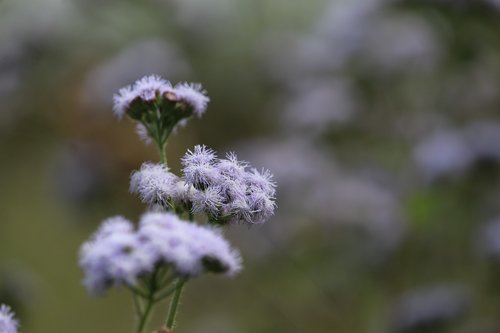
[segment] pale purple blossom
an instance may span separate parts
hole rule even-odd
[[[176,95],[177,99],[184,102],[192,107],[195,114],[199,117],[206,111],[207,105],[210,100],[202,86],[198,83],[187,83],[183,82],[185,83],[180,83],[175,86],[174,93]]]
[[[184,181],[199,190],[193,197],[192,213],[206,213],[210,221],[223,224],[229,222],[245,222],[253,224],[266,222],[274,213],[275,205],[275,184],[272,179],[272,175],[267,169],[260,172],[253,168],[248,169],[249,164],[243,161],[239,161],[235,153],[228,153],[225,159],[218,159],[212,150],[204,146],[195,146],[194,151],[188,151],[183,159]]]
[[[131,176],[130,187],[130,192],[138,194],[141,200],[149,206],[153,206],[157,204],[164,206],[164,207],[168,205],[168,201],[176,194],[178,177],[169,171],[168,167],[164,164],[143,163],[140,170],[133,172]]]
[[[153,102],[158,96],[162,96],[168,93],[170,95],[169,99],[174,102],[180,102],[190,106],[197,116],[201,116],[206,110],[209,99],[205,91],[199,83],[180,83],[173,87],[171,83],[156,75],[150,75],[142,78],[133,84],[120,89],[118,93],[113,96],[113,112],[118,118],[122,118],[127,111],[133,101],[140,99],[145,102]]]
[[[3,333],[17,333],[17,331],[19,324],[17,320],[15,319],[15,315],[12,311],[10,307],[7,305],[3,304],[1,305],[0,306],[0,332]]]
[[[94,239],[99,239],[108,237],[114,234],[125,233],[131,233],[133,230],[133,225],[128,220],[121,216],[115,216],[106,219],[102,223],[94,235]]]
[[[167,92],[171,92],[173,89],[169,81],[167,81],[155,75],[149,75],[151,76],[146,76],[137,81],[133,84],[120,89],[118,93],[113,96],[113,111],[117,117],[121,119],[134,100],[140,99],[146,102],[153,102],[157,95],[161,95]]]
[[[138,97],[145,101],[149,102],[154,101],[157,95],[161,95],[167,92],[172,92],[172,86],[170,82],[156,75],[149,75],[151,76],[146,76],[139,80],[135,82],[134,87],[135,92]]]
[[[124,285],[135,286],[139,277],[149,274],[157,267],[161,265],[170,265],[178,275],[186,277],[193,277],[205,272],[223,273],[229,276],[233,276],[241,270],[241,260],[239,252],[232,248],[229,244],[217,230],[181,220],[175,214],[167,213],[147,213],[142,216],[137,231],[133,226],[131,222],[122,217],[115,217],[105,220],[102,225],[88,241],[84,243],[80,251],[80,265],[84,272],[84,285],[91,294],[100,295],[111,287]]]
[[[132,86],[127,86],[120,89],[117,94],[113,95],[113,112],[119,119],[123,118],[124,114],[125,114],[127,109],[132,102],[137,96],[135,91]]]
[[[245,169],[248,165],[248,163],[243,161],[239,161],[236,154],[233,152],[229,152],[231,153],[226,154],[226,159],[220,159],[217,164],[217,168],[219,172],[224,178],[234,180],[242,180],[245,176]]]
[[[263,191],[268,195],[272,197],[276,194],[276,185],[273,180],[273,176],[269,170],[265,169],[261,171],[254,168],[253,167],[250,171],[245,174],[245,181],[248,187],[252,189],[259,189]]]
[[[215,152],[203,145],[198,145],[194,147],[193,151],[189,150],[182,159],[184,177],[187,183],[193,186],[197,189],[203,189],[217,181],[218,172],[215,166],[217,159]]]
[[[243,220],[246,222],[258,224],[266,222],[274,213],[275,204],[272,197],[271,197],[261,190],[251,191],[247,196],[248,211],[244,211],[243,213],[248,215],[243,215]]]
[[[217,158],[216,154],[213,150],[209,148],[204,145],[196,145],[192,151],[189,149],[182,159],[183,164],[184,166],[191,165],[197,165],[208,164],[212,165],[216,162]]]
[[[185,208],[185,210],[190,210],[192,205],[193,198],[198,191],[193,186],[188,184],[183,180],[179,179],[176,183],[172,193],[172,200],[175,205]]]
[[[138,277],[151,271],[154,266],[154,256],[143,247],[133,229],[132,223],[121,217],[115,217],[104,222],[101,228],[92,236],[90,240],[84,243],[80,251],[80,265],[84,271],[84,285],[91,294],[96,295],[100,295],[112,286],[127,285],[135,285]]]
[[[180,220],[176,215],[169,213],[146,213],[141,219],[138,234],[145,247],[149,247],[149,252],[155,253],[156,260],[172,265],[180,275],[192,277],[200,274],[205,271],[210,271],[233,276],[241,270],[241,259],[239,253],[235,251],[217,230]]]
[[[202,213],[204,212],[211,216],[217,216],[218,213],[223,201],[222,190],[220,187],[214,186],[209,186],[203,191],[198,191],[193,195],[192,200],[193,203],[192,208],[192,213]]]

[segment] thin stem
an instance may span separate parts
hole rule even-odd
[[[194,221],[194,215],[191,211],[190,209],[188,212],[188,215],[189,221]]]
[[[154,303],[153,300],[149,299],[147,303],[146,307],[142,316],[139,322],[137,330],[137,333],[142,333],[149,318],[150,313]]]
[[[142,333],[144,330],[149,318],[152,309],[155,302],[154,301],[154,296],[156,292],[157,288],[157,283],[156,281],[158,272],[158,268],[153,271],[153,272],[150,278],[149,285],[149,294],[148,294],[146,306],[143,313],[141,318],[138,324],[137,333]]]
[[[136,295],[140,296],[144,298],[148,298],[150,296],[138,288],[135,288],[137,287],[131,285],[127,285],[128,288],[132,291],[134,295]]]
[[[176,288],[170,304],[168,315],[165,324],[166,328],[173,329],[177,312],[178,307],[180,300],[183,287],[186,281],[186,279],[184,278],[180,278],[176,283]]]
[[[175,291],[176,291],[178,286],[176,285],[168,289],[155,298],[154,301],[155,303],[160,301],[169,296]]]
[[[175,272],[169,275],[165,275],[160,281],[161,287],[156,291],[160,291],[163,289],[167,287],[174,281],[176,276]]]
[[[165,150],[166,146],[166,143],[160,143],[159,145],[158,143],[158,148],[160,157],[160,161],[162,164],[166,164],[167,162]]]
[[[142,307],[139,299],[137,294],[134,293],[132,294],[134,306],[136,312],[137,318],[141,318],[142,316]]]
[[[157,269],[158,271],[156,276],[157,284],[157,285],[159,284],[160,286],[161,288],[161,282],[164,277],[165,277],[169,270],[169,267],[164,265],[160,265]],[[157,282],[159,281],[159,283]]]

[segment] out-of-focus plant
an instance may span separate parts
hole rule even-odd
[[[17,333],[18,331],[18,327],[19,325],[14,313],[12,311],[10,307],[4,304],[0,305],[0,332],[5,333]]]
[[[165,151],[170,134],[186,124],[187,120],[194,115],[200,116],[205,112],[209,99],[200,85],[183,83],[174,86],[157,76],[147,76],[129,86],[122,88],[114,97],[114,112],[119,119],[126,115],[137,123],[137,132],[146,143],[154,142],[159,151],[160,163],[145,163],[131,175],[130,191],[137,194],[150,210],[141,217],[138,228],[122,216],[107,218],[90,239],[81,247],[80,264],[85,274],[84,283],[90,294],[99,295],[114,286],[125,286],[132,292],[138,321],[136,333],[145,332],[154,305],[166,298],[171,298],[170,305],[165,321],[159,332],[170,332],[174,327],[176,315],[183,288],[188,280],[207,272],[224,274],[234,277],[241,269],[241,256],[223,237],[221,227],[236,223],[259,224],[268,220],[274,213],[275,184],[269,171],[250,168],[248,163],[239,161],[234,153],[228,153],[225,159],[217,158],[215,152],[205,146],[197,146],[182,157],[183,173],[181,177],[170,172],[167,164]],[[195,215],[205,216],[208,227],[195,223]]]

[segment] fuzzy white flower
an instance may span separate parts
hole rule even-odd
[[[192,197],[192,213],[206,213],[211,221],[223,224],[229,222],[244,222],[256,224],[265,222],[274,214],[275,204],[276,185],[273,180],[272,174],[267,170],[260,172],[254,168],[247,170],[249,164],[243,161],[239,161],[235,153],[228,153],[225,159],[217,159],[215,152],[205,146],[197,145],[193,151],[188,150],[182,160],[185,182],[198,190]]]
[[[178,100],[188,104],[192,107],[195,114],[199,117],[206,111],[207,105],[210,100],[205,91],[199,83],[187,83],[183,82],[185,83],[180,83],[175,86],[174,93]]]
[[[172,92],[172,86],[170,82],[156,75],[149,75],[151,76],[146,76],[137,81],[134,85],[134,90],[138,97],[140,97],[146,101],[154,101],[157,95],[162,95],[167,92]]]
[[[114,234],[131,233],[133,230],[133,226],[130,221],[121,216],[114,216],[104,220],[101,225],[95,233],[94,236],[95,239],[105,238],[110,236]]]
[[[15,318],[15,316],[10,307],[4,304],[0,305],[0,332],[3,333],[17,333],[18,326],[19,326],[18,322]]]
[[[221,234],[214,229],[183,221],[173,214],[167,213],[147,213],[141,219],[138,233],[145,246],[149,247],[151,252],[155,252],[158,260],[171,264],[180,275],[194,277],[205,271],[209,271],[233,276],[241,270],[241,259],[239,253],[231,247]]]
[[[273,176],[269,170],[263,169],[260,173],[257,169],[253,168],[245,174],[245,181],[246,185],[252,189],[257,189],[261,190],[269,196],[274,197],[276,193],[276,185],[273,180]]]
[[[248,165],[248,163],[244,161],[239,161],[236,154],[232,152],[226,154],[226,159],[220,159],[217,164],[218,171],[222,175],[227,179],[234,180],[239,180],[245,178],[245,169]]]
[[[211,149],[203,145],[196,145],[192,151],[189,149],[182,159],[182,162],[184,166],[195,164],[196,165],[208,164],[213,165],[216,161],[217,156],[215,152]]]
[[[190,209],[194,197],[198,191],[193,186],[188,184],[184,180],[179,179],[176,183],[175,188],[173,191],[172,198],[173,202],[181,207],[185,207],[188,211]]]
[[[140,100],[146,103],[154,102],[158,96],[164,96],[172,102],[179,102],[189,106],[194,114],[200,117],[206,110],[209,99],[201,85],[197,83],[179,83],[174,88],[170,82],[156,75],[149,75],[138,80],[133,84],[120,89],[113,97],[113,111],[116,116],[121,119],[135,100]],[[186,119],[178,119],[177,127],[185,125]]]
[[[130,192],[137,193],[142,201],[150,206],[157,204],[164,206],[168,205],[168,200],[176,195],[178,177],[171,173],[166,165],[162,164],[143,163],[139,171],[132,172],[130,186]]]
[[[113,111],[116,116],[121,119],[133,101],[139,98],[147,102],[153,101],[157,95],[161,95],[167,92],[172,92],[173,88],[169,81],[163,79],[155,75],[149,75],[151,76],[146,76],[137,81],[132,85],[121,88],[113,97]]]
[[[222,188],[215,186],[211,186],[202,191],[198,191],[193,195],[192,200],[193,204],[192,211],[194,213],[200,213],[204,212],[212,216],[216,216],[224,199],[222,195]]]
[[[120,89],[118,93],[113,96],[113,112],[119,119],[123,118],[124,114],[125,114],[127,109],[131,103],[137,96],[136,92],[132,86],[127,86]]]
[[[84,271],[84,285],[91,294],[96,295],[101,295],[108,287],[123,285],[135,285],[138,277],[151,271],[154,266],[154,256],[143,247],[133,229],[132,223],[121,217],[117,217],[106,220],[90,240],[83,244],[80,253],[80,265]]]
[[[189,150],[182,159],[184,176],[186,183],[191,185],[198,189],[203,189],[217,181],[219,174],[215,166],[216,160],[216,155],[214,151],[203,145],[196,145],[193,151]]]

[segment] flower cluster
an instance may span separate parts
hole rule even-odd
[[[239,161],[234,153],[228,153],[225,159],[218,159],[214,151],[204,146],[197,145],[193,150],[186,153],[182,160],[185,182],[197,190],[192,197],[194,213],[206,213],[212,222],[224,224],[230,222],[265,223],[274,213],[275,184],[269,171],[265,170],[261,172],[254,168],[248,169],[248,163]]]
[[[206,95],[206,92],[200,84],[190,83],[180,83],[174,86],[170,82],[154,75],[144,77],[133,84],[120,89],[118,93],[114,95],[113,102],[114,102],[113,109],[114,113],[118,118],[122,118],[126,114],[131,118],[138,121],[137,128],[137,132],[144,141],[149,142],[152,140],[156,141],[158,145],[163,146],[166,142],[169,135],[176,127],[185,125],[188,118],[195,114],[199,117],[205,112],[209,99]]]
[[[206,213],[210,222],[221,224],[243,222],[254,224],[263,223],[273,215],[275,206],[275,184],[269,171],[265,170],[261,172],[254,168],[248,168],[248,163],[239,161],[234,153],[228,153],[226,159],[218,159],[214,151],[204,146],[195,146],[194,151],[188,151],[182,159],[184,177],[180,178],[169,172],[168,168],[161,164],[144,163],[140,170],[132,173],[130,189],[133,193],[137,193],[143,202],[151,206],[158,204],[169,209],[177,209],[176,205],[183,209],[189,209],[192,214]]]
[[[79,261],[84,273],[84,284],[91,294],[98,295],[115,286],[127,286],[134,296],[138,319],[136,333],[144,333],[153,305],[166,297],[172,296],[167,318],[160,331],[170,331],[174,326],[177,309],[184,284],[191,278],[206,272],[235,276],[241,269],[241,256],[224,238],[220,226],[231,222],[264,223],[275,211],[275,186],[270,171],[260,171],[249,167],[248,163],[239,161],[234,153],[229,153],[225,159],[218,159],[214,151],[203,146],[196,146],[193,151],[188,151],[182,159],[183,173],[180,177],[172,173],[167,166],[165,149],[168,137],[178,126],[182,126],[193,115],[201,116],[205,111],[209,99],[200,85],[183,83],[175,85],[157,76],[147,76],[120,90],[114,97],[114,113],[120,119],[126,114],[137,123],[135,128],[143,141],[156,143],[160,157],[160,163],[144,163],[139,170],[132,173],[130,181],[130,192],[135,193],[153,211],[142,215],[137,228],[125,218],[118,216],[107,219],[81,248]],[[206,214],[209,222],[218,226],[202,226],[194,222],[194,214]],[[181,220],[186,214],[190,221]]]
[[[165,263],[173,266],[179,275],[192,277],[200,274],[205,271],[220,273],[224,273],[229,276],[235,276],[241,269],[241,259],[238,251],[234,250],[216,229],[182,221],[175,215],[168,213],[147,213],[141,218],[138,234],[139,238],[148,252],[153,254],[156,263]]]
[[[10,307],[6,305],[2,304],[1,306],[0,304],[0,332],[3,333],[17,333],[18,326],[19,326],[18,322],[15,318],[15,316]]]
[[[80,256],[80,264],[85,273],[84,284],[90,293],[95,295],[102,294],[105,290],[114,285],[135,285],[138,276],[150,272],[153,268],[153,256],[143,248],[135,234],[132,223],[122,217],[113,217],[104,221],[102,225],[91,238],[88,242],[84,243],[81,249]]]
[[[85,274],[84,283],[89,292],[95,295],[101,294],[110,287],[122,285],[133,286],[137,285],[138,279],[151,273],[162,264],[172,268],[176,275],[184,277],[194,277],[205,271],[217,273],[224,273],[233,277],[241,268],[240,256],[218,232],[210,228],[183,221],[171,213],[146,213],[141,219],[137,231],[131,222],[122,217],[114,217],[106,219],[89,241],[82,246],[80,254],[80,264]]]
[[[184,104],[184,107],[190,107],[195,114],[200,116],[205,112],[209,99],[206,95],[206,91],[202,88],[201,84],[193,83],[179,83],[174,86],[168,81],[156,75],[146,76],[131,85],[121,88],[118,93],[113,96],[113,111],[118,118],[122,118],[125,114],[129,113],[136,103],[142,103],[150,105],[159,99],[165,99],[171,102]]]

